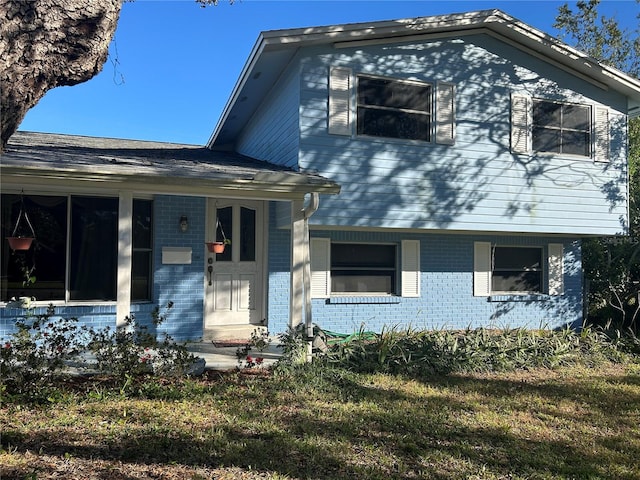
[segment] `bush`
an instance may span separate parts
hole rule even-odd
[[[134,315],[126,316],[124,327],[113,330],[108,327],[98,331],[92,331],[91,339],[88,345],[89,350],[95,355],[97,362],[97,368],[100,372],[124,379],[145,374],[153,374],[165,376],[187,375],[191,374],[197,359],[193,354],[189,353],[184,345],[177,344],[170,335],[165,333],[162,341],[158,341],[157,337],[149,332],[147,326],[137,323]],[[170,301],[162,315],[158,306],[152,313],[152,322],[155,328],[159,326],[166,320],[167,314],[173,305]]]
[[[31,398],[46,397],[58,378],[62,375],[68,363],[78,357],[85,348],[89,333],[85,327],[79,327],[77,318],[54,318],[54,307],[50,304],[45,314],[35,315],[31,309],[27,316],[16,323],[17,331],[9,340],[4,341],[0,350],[0,391],[7,395],[25,395]]]
[[[55,318],[54,306],[50,305],[45,314],[35,315],[31,309],[27,316],[16,323],[17,331],[0,345],[0,400],[18,396],[29,401],[47,400],[52,397],[60,380],[69,375],[69,366],[73,361],[78,366],[81,352],[91,351],[95,355],[97,362],[95,366],[98,373],[109,375],[125,381],[125,385],[130,385],[133,377],[148,374],[164,376],[189,375],[195,372],[197,358],[186,350],[186,346],[176,344],[168,334],[160,341],[143,326],[137,324],[133,315],[126,318],[125,327],[114,330],[108,328],[97,330],[78,325],[77,318]],[[166,318],[166,314],[172,306],[170,302],[161,316],[157,307],[152,314],[154,324],[157,328]],[[86,367],[93,366],[83,362]]]

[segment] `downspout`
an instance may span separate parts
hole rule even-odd
[[[317,210],[319,206],[319,195],[315,192],[311,192],[309,202],[302,211],[304,220],[303,227],[305,241],[304,245],[303,277],[304,297],[305,327],[307,344],[306,361],[311,363],[312,359],[313,341],[314,336],[312,319],[311,296],[311,279],[310,256],[310,248],[309,225],[308,220]]]

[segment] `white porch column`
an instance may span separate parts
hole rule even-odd
[[[130,315],[131,311],[131,281],[133,229],[132,219],[133,213],[133,198],[131,192],[121,192],[119,196],[118,244],[117,286],[116,327],[122,327],[126,316]]]
[[[304,205],[304,199],[291,201],[291,263],[290,286],[290,309],[289,326],[294,327],[298,325],[302,322],[303,305],[304,299],[304,263],[305,259],[304,252],[304,247],[307,240],[304,222],[305,218],[303,209]]]

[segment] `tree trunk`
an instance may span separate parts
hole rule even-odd
[[[48,90],[57,86],[73,85],[89,80],[100,72],[107,58],[109,45],[115,32],[121,8],[121,0],[0,0],[0,110],[1,132],[0,154],[4,149],[7,141],[19,126],[28,110],[40,100]]]

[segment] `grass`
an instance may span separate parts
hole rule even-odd
[[[131,387],[135,396],[121,395],[118,386],[102,379],[85,379],[59,388],[60,393],[45,405],[13,403],[0,406],[0,479],[123,479],[142,478],[169,479],[553,479],[640,479],[640,365],[603,362],[597,366],[566,366],[553,370],[541,368],[511,372],[454,374],[414,378],[388,373],[355,373],[339,367],[304,366],[286,374],[212,373],[198,380],[139,381]]]

